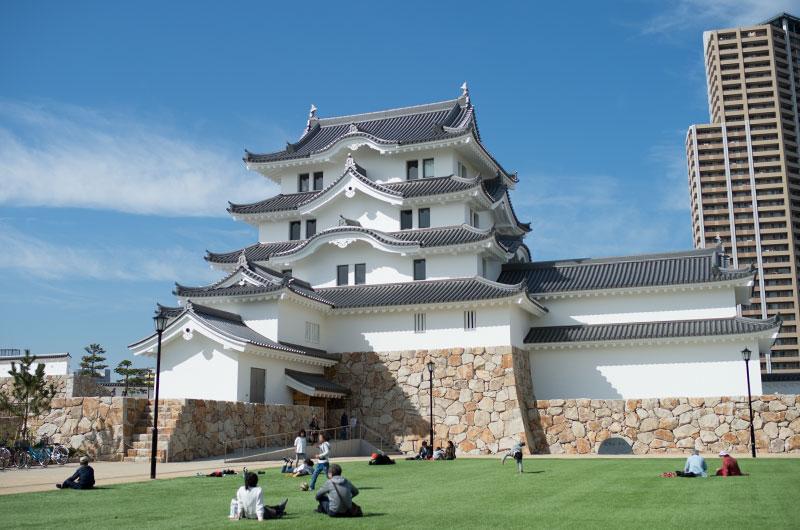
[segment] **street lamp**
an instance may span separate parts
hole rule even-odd
[[[749,364],[752,352],[746,347],[740,352],[745,363],[747,378],[748,400],[750,419],[750,436],[752,457],[756,459],[756,444],[754,430],[754,421],[752,407],[751,389],[750,385]]]
[[[435,364],[432,360],[427,363],[427,367],[429,372],[430,390],[430,451],[433,451],[434,439],[434,432],[433,409],[433,387],[432,380]]]
[[[158,436],[158,412],[159,398],[160,368],[162,337],[163,332],[167,324],[167,318],[164,314],[159,312],[153,319],[158,338],[157,361],[155,380],[154,421],[152,430],[151,455],[151,466],[150,479],[156,479],[156,459]]]

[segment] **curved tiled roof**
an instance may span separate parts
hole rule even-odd
[[[295,371],[296,370],[284,369],[286,376],[301,384],[312,388],[316,390],[327,392],[337,393],[345,395],[349,394],[350,390],[329,380],[322,374],[317,374]]]
[[[297,142],[290,144],[282,151],[264,154],[246,153],[245,161],[249,163],[259,163],[302,158],[325,150],[341,138],[350,137],[368,137],[379,143],[408,144],[445,139],[462,135],[473,120],[472,108],[461,99],[452,100],[413,107],[341,117],[317,119]],[[454,131],[447,131],[445,127],[458,129]]]
[[[418,245],[423,248],[441,246],[467,244],[494,238],[505,248],[504,244],[493,231],[476,229],[465,225],[409,230],[394,232],[385,232],[357,226],[339,226],[319,232],[309,239],[274,243],[261,243],[242,249],[226,253],[207,253],[206,261],[219,264],[235,263],[244,249],[248,261],[267,261],[273,256],[285,257],[300,250],[316,239],[334,233],[346,233],[350,232],[367,234],[388,245],[414,246]]]
[[[318,294],[331,302],[335,308],[351,308],[385,306],[398,306],[416,304],[463,302],[469,301],[498,299],[526,293],[524,284],[514,285],[505,285],[490,281],[480,277],[395,283],[336,287],[315,289]],[[536,305],[546,311],[545,307],[529,298]]]
[[[716,319],[670,321],[635,323],[543,327],[535,327],[530,329],[524,341],[527,344],[538,344],[584,342],[635,340],[696,337],[760,333],[779,328],[781,323],[780,318],[777,316],[764,320],[739,317]]]
[[[726,268],[727,260],[719,247],[715,248],[620,257],[511,264],[504,265],[498,281],[502,283],[516,283],[525,280],[531,293],[540,294],[620,288],[632,288],[716,282],[748,277],[754,274],[753,268],[737,269]]]

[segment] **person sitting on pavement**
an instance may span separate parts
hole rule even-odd
[[[504,455],[501,461],[501,464],[504,465],[506,458],[511,457],[517,461],[519,473],[522,474],[523,470],[522,460],[523,456],[522,449],[526,444],[525,442],[520,442],[512,447],[509,452]]]
[[[238,518],[257,519],[262,522],[265,519],[273,519],[281,517],[284,513],[288,498],[278,505],[272,506],[264,506],[263,499],[263,492],[261,487],[257,487],[258,481],[258,476],[252,472],[248,472],[245,478],[245,486],[241,486],[237,492],[238,514]]]
[[[452,441],[448,441],[447,446],[445,450],[445,460],[455,460],[456,458],[455,447]]]
[[[357,496],[359,492],[357,488],[349,481],[341,476],[342,468],[337,464],[332,464],[328,471],[328,480],[316,494],[315,497],[319,504],[314,513],[323,513],[327,514],[331,517],[356,517],[360,516],[361,509],[352,501],[353,497]]]
[[[741,476],[746,475],[741,472],[737,461],[733,457],[728,454],[726,450],[720,450],[719,455],[722,459],[723,467],[716,470],[716,476]]]
[[[706,472],[707,468],[707,464],[704,458],[700,455],[698,450],[693,450],[691,455],[687,458],[683,472],[679,470],[674,473],[679,477],[708,477]]]
[[[60,489],[65,489],[67,488],[83,490],[93,488],[95,483],[94,470],[89,464],[89,458],[83,455],[80,459],[80,465],[73,475],[67,479],[62,483],[56,484],[56,487]]]

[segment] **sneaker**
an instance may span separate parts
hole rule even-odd
[[[285,498],[279,505],[281,511],[284,511],[287,503],[288,503],[288,498]]]

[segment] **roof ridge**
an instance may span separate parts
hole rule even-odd
[[[362,122],[371,121],[393,117],[425,113],[440,110],[445,110],[451,106],[459,105],[460,98],[404,107],[400,107],[364,113],[337,116],[333,116],[326,118],[318,118],[320,127],[340,125],[346,125],[352,122]]]
[[[514,268],[518,269],[525,268],[538,268],[553,267],[582,266],[615,263],[629,263],[645,261],[655,261],[672,259],[680,257],[687,258],[698,258],[707,257],[717,253],[716,248],[695,249],[671,251],[659,253],[636,254],[593,258],[578,258],[558,260],[539,261],[527,263],[504,264],[504,267]]]
[[[776,320],[775,315],[766,319],[759,319],[737,316],[732,317],[710,318],[703,318],[671,320],[640,321],[630,322],[616,322],[592,324],[557,325],[553,326],[534,326],[531,328],[580,328],[589,327],[612,326],[643,325],[660,324],[678,323],[724,321],[736,321],[748,324],[768,324],[772,323]]]

